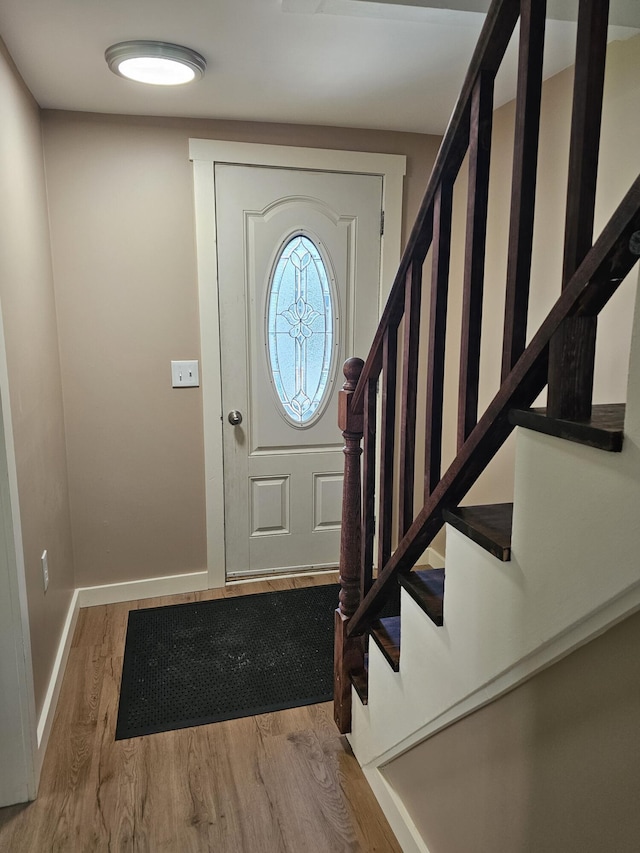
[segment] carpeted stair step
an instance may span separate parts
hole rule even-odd
[[[400,648],[400,616],[394,616],[390,617],[383,617],[373,622],[370,628],[370,635],[374,640],[380,649],[383,655],[395,672],[399,672]]]
[[[363,705],[368,705],[368,671],[366,667],[367,662],[365,659],[365,669],[354,672],[350,674],[351,683],[355,689],[358,696]]]
[[[511,557],[511,539],[513,508],[513,503],[506,503],[482,506],[468,506],[445,510],[443,514],[444,520],[458,530],[502,561],[509,561]]]
[[[611,452],[621,452],[624,432],[625,404],[601,404],[593,406],[590,421],[580,422],[548,417],[545,408],[539,408],[522,410],[514,409],[509,412],[509,420],[511,424],[560,438]]]
[[[437,626],[443,626],[443,612],[445,569],[426,568],[412,571],[399,577],[400,584]]]

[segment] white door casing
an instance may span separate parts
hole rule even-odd
[[[29,621],[19,505],[15,451],[13,441],[8,375],[2,318],[0,310],[0,768],[0,807],[35,799],[42,759],[37,734]]]
[[[378,315],[387,296],[399,260],[402,194],[402,181],[405,170],[405,158],[401,156],[222,142],[207,140],[190,140],[190,156],[194,165],[195,203],[201,335],[202,382],[204,419],[207,534],[209,586],[224,586],[227,569],[225,558],[225,502],[223,472],[223,437],[227,414],[222,405],[222,376],[220,356],[220,338],[218,248],[219,235],[216,230],[216,165],[225,163],[361,175],[376,175],[381,178],[383,207],[385,214],[385,232],[382,243],[380,271],[380,298],[376,307]],[[342,382],[340,370],[336,379],[338,385]]]

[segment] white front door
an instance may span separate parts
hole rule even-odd
[[[282,571],[302,570],[337,565],[342,491],[342,439],[337,427],[337,394],[343,382],[342,365],[348,356],[366,354],[378,321],[382,176],[239,165],[215,164],[215,180],[223,418],[225,533],[227,577]]]

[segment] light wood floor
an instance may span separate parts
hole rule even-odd
[[[130,609],[260,592],[335,581],[333,574],[235,585],[219,590],[81,609],[42,774],[38,800],[28,805],[0,809],[0,850],[4,853],[144,853],[199,853],[204,850],[219,853],[364,853],[401,851],[346,742],[335,729],[330,703],[114,742],[127,614]]]

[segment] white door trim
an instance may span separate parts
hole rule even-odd
[[[226,576],[224,526],[223,452],[222,433],[222,392],[220,356],[214,167],[216,163],[263,166],[378,175],[383,178],[383,209],[385,213],[385,227],[382,242],[379,314],[387,298],[400,259],[401,239],[403,178],[406,170],[406,158],[402,155],[395,155],[194,139],[189,139],[189,155],[193,163],[200,324],[206,495],[207,565],[210,588],[225,586]]]
[[[0,615],[3,641],[0,645],[0,688],[3,694],[0,733],[0,761],[2,768],[0,783],[0,806],[23,802],[35,799],[42,759],[38,749],[31,648],[24,559],[19,508],[17,475],[9,392],[9,384],[2,314],[0,310]]]

